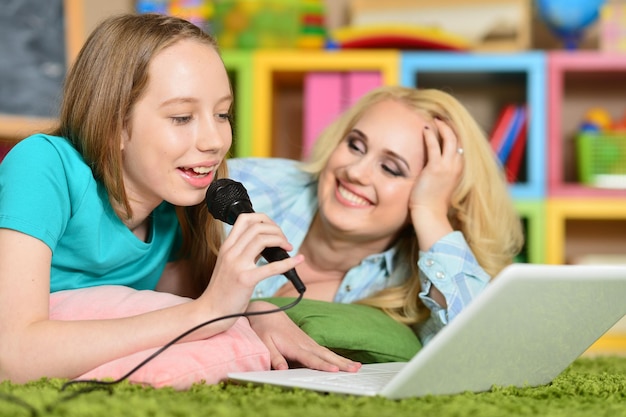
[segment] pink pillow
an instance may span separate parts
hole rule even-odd
[[[130,376],[128,381],[159,387],[170,386],[180,390],[189,388],[192,384],[203,382],[213,385],[226,378],[228,372],[270,370],[269,351],[251,328],[246,318],[240,318],[229,330],[205,340],[175,344],[164,351]],[[122,286],[100,286],[82,289],[62,291],[51,294],[50,301],[50,320],[82,320],[115,318],[131,316],[187,302],[189,299],[171,294],[152,291],[140,291]],[[158,349],[153,348],[108,362],[82,375],[77,379],[101,379],[108,378],[117,379],[128,372]]]

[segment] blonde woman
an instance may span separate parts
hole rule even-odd
[[[228,161],[230,176],[246,185],[255,211],[268,214],[281,228],[294,248],[292,254],[304,254],[305,260],[295,268],[308,289],[304,297],[344,303],[358,302],[381,308],[396,320],[414,327],[423,344],[457,315],[483,290],[491,278],[512,261],[523,245],[522,225],[507,190],[506,181],[483,132],[465,108],[455,98],[444,92],[432,89],[416,89],[393,86],[376,89],[367,94],[326,129],[317,140],[310,159],[305,163],[281,159],[232,159]],[[296,296],[284,277],[277,276],[260,282],[255,289],[254,297]]]

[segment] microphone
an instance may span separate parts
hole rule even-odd
[[[242,183],[226,178],[214,180],[210,185],[207,191],[205,200],[207,205],[208,210],[213,217],[226,223],[233,225],[240,214],[245,213],[254,213],[254,211],[247,191]],[[289,257],[286,251],[279,247],[267,247],[260,254],[269,262],[278,261]],[[300,295],[307,289],[293,268],[283,274],[291,281],[291,282]]]

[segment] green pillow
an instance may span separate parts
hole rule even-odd
[[[307,299],[303,299],[295,306],[285,311],[296,324],[319,344],[326,347],[343,356],[362,363],[401,362],[410,360],[421,347],[420,341],[409,327],[394,320],[381,310],[366,305],[335,303]],[[295,298],[279,297],[260,299],[279,306],[283,306],[293,302]]]

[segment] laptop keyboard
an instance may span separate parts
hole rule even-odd
[[[309,382],[329,386],[349,387],[353,389],[357,388],[369,391],[378,391],[384,387],[398,372],[373,372],[371,373],[344,373],[328,375],[323,375],[308,377],[295,377],[291,379],[295,381]]]

